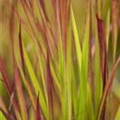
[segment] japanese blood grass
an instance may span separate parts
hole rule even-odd
[[[75,17],[73,3],[69,0],[49,0],[52,13],[52,21],[46,7],[49,3],[43,0],[13,0],[13,2],[6,0],[6,7],[9,5],[11,12],[8,31],[10,35],[7,40],[10,40],[11,53],[13,64],[13,70],[12,81],[8,74],[6,60],[3,55],[4,50],[1,50],[0,61],[1,82],[0,83],[6,89],[9,100],[5,100],[4,96],[0,93],[0,120],[106,120],[106,115],[111,120],[107,111],[107,99],[109,100],[108,95],[113,94],[112,87],[115,75],[115,71],[120,63],[120,56],[115,55],[117,51],[118,29],[118,20],[119,16],[118,11],[117,0],[112,0],[112,8],[108,7],[106,20],[103,16],[104,12],[103,6],[104,2],[103,0],[94,0],[96,1],[88,0],[87,3],[85,13],[85,20],[83,34],[82,36],[79,32]],[[112,39],[112,48],[113,52],[112,54],[113,58],[112,69],[109,70],[108,64],[110,60],[108,56],[110,49],[109,45],[111,37]],[[117,113],[115,113],[115,120],[119,120],[120,110],[118,106]],[[112,25],[112,37],[110,35],[110,25]],[[112,15],[112,23],[110,17]],[[2,38],[1,44],[4,42]]]

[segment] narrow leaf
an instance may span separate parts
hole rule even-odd
[[[15,83],[17,92],[18,102],[19,100],[20,110],[22,115],[22,119],[24,120],[28,120],[27,110],[26,105],[26,103],[24,97],[21,83],[19,73],[17,67],[15,69],[15,80],[16,78]]]
[[[36,120],[43,120],[41,118],[41,114],[39,101],[39,93],[38,95],[36,105]]]
[[[50,68],[50,63],[49,52],[47,52],[47,56],[46,65],[47,69],[46,67],[47,71],[47,91],[48,95],[49,109],[50,116],[51,118],[49,119],[54,120],[54,112],[53,99],[52,87],[54,87],[53,84],[53,82]]]

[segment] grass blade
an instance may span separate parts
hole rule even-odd
[[[98,116],[97,120],[100,120],[102,111],[105,103],[105,101],[109,91],[110,91],[114,78],[115,71],[118,66],[120,62],[120,56],[119,56],[114,66],[113,67],[111,72],[110,75],[108,83],[105,88],[104,92],[101,99],[100,107],[99,111],[100,110],[98,114]]]
[[[47,106],[44,99],[41,88],[40,87],[36,76],[32,67],[32,65],[30,61],[26,51],[25,48],[24,43],[23,46],[23,50],[25,59],[25,63],[31,79],[31,81],[35,90],[36,96],[39,92],[40,94],[41,108],[42,109],[44,114],[47,120],[48,118],[48,111]]]
[[[75,43],[77,56],[79,68],[80,71],[81,69],[81,61],[82,55],[80,42],[79,38],[79,34],[78,33],[76,24],[74,15],[72,6],[71,8],[71,14],[72,24],[73,32],[75,39]]]
[[[25,75],[25,67],[24,60],[23,49],[22,42],[21,29],[21,24],[20,22],[19,29],[19,45],[21,58],[23,70]]]
[[[38,95],[36,105],[36,120],[43,120],[41,118],[41,114],[39,101],[39,93]]]
[[[72,96],[70,95],[72,95],[71,91],[72,93],[71,89],[72,85],[71,86],[72,80],[71,82],[72,78],[72,73],[71,66],[72,62],[71,64],[72,60],[71,59],[71,27],[69,24],[68,28],[68,32],[67,35],[68,33],[67,42],[67,66],[66,64],[67,68],[67,79],[66,83],[67,87],[67,97],[68,95],[67,99],[68,103],[67,102],[68,106],[67,104],[68,108],[68,120],[71,120],[72,114]],[[70,25],[70,20],[69,23]]]
[[[94,80],[95,80],[94,85],[95,85],[94,90],[95,91],[94,94],[94,98],[95,104],[94,102],[95,106],[95,119],[97,117],[97,113],[100,100],[101,99],[102,91],[103,88],[101,87],[103,86],[102,83],[102,75],[100,65],[100,51],[99,44],[98,35],[97,26],[97,22],[95,25],[95,45],[96,43],[95,48],[96,48],[95,57],[95,66],[94,67],[95,71],[94,75],[95,73]]]
[[[107,52],[109,49],[109,42],[110,30],[110,8],[107,13],[106,26],[106,30],[105,28],[106,32],[106,42],[107,46],[106,44],[107,48]]]
[[[15,69],[15,80],[16,78],[15,82],[17,94],[18,99],[20,107],[20,109],[22,117],[23,120],[28,120],[27,111],[26,107],[26,103],[24,99],[23,92],[20,79],[17,67]]]
[[[89,37],[90,33],[89,34],[90,30],[89,32],[90,28],[90,11],[89,13],[90,9],[90,2],[87,4],[88,6],[86,17],[85,30],[83,41],[82,57],[81,65],[81,69],[80,74],[81,74],[80,79],[81,77],[80,82],[80,87],[79,92],[80,90],[79,97],[80,102],[79,105],[79,114],[81,110],[82,111],[84,112],[77,118],[82,120],[84,119],[85,120],[86,118],[86,112],[85,114],[86,108],[87,96],[86,92],[87,94],[87,90],[88,74],[88,66],[90,65],[88,65],[89,49],[89,41],[90,37],[89,39],[90,35]]]
[[[53,82],[50,68],[50,61],[49,54],[47,51],[47,56],[46,65],[47,69],[46,67],[47,71],[46,73],[47,73],[46,77],[47,75],[47,89],[48,97],[49,107],[50,119],[53,120],[54,120],[54,112],[53,99],[52,87],[54,87],[53,84]]]
[[[112,41],[113,47],[112,45],[113,49],[113,65],[115,63],[116,55],[117,44],[118,34],[118,0],[112,0]]]

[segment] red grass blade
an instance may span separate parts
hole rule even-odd
[[[107,71],[108,67],[108,59],[106,43],[105,30],[103,20],[101,20],[96,14],[97,19],[98,33],[99,42],[100,54],[100,64],[102,76],[103,82],[103,92],[104,90],[106,85],[107,79],[107,73],[108,69]],[[101,118],[102,119],[104,120],[105,118],[105,114],[106,108],[104,104],[104,107]],[[106,99],[105,102],[106,104]]]
[[[21,29],[21,24],[20,22],[19,29],[19,46],[21,58],[23,70],[23,71],[25,75],[25,67],[24,60],[23,47],[22,42]]]
[[[99,43],[100,51],[100,65],[102,74],[103,82],[103,91],[104,89],[106,84],[107,74],[107,63],[108,65],[107,57],[106,42],[105,34],[105,30],[103,20],[98,17],[98,15],[96,15],[97,20],[98,32]]]
[[[36,25],[40,32],[41,32],[44,36],[45,32],[43,28],[38,19],[36,19]]]
[[[47,21],[49,21],[46,11],[45,6],[44,0],[39,0],[40,5],[44,14]]]
[[[38,95],[36,105],[36,120],[42,120],[41,117],[41,113],[39,101],[39,93]]]
[[[59,3],[58,7],[59,5],[59,9],[57,8],[59,11],[60,26],[61,30],[62,42],[63,44],[64,54],[66,57],[65,53],[66,55],[66,50],[67,44],[66,46],[67,42],[67,30],[69,21],[70,9],[70,2],[72,1],[69,0],[65,0],[67,1],[59,1],[58,5]]]
[[[47,76],[47,90],[48,96],[49,108],[51,120],[54,120],[54,112],[53,99],[53,95],[52,90],[53,84],[51,72],[50,67],[50,62],[49,53],[47,50],[47,58],[46,62]]]
[[[10,41],[11,39],[10,43],[11,42],[12,53],[13,65],[15,63],[15,59],[14,48],[14,42],[15,28],[15,7],[17,3],[17,0],[13,0],[12,3],[12,7],[11,5],[12,9],[11,7],[11,12],[9,24],[10,31],[9,29],[10,33]]]

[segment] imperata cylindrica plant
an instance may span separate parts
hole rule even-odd
[[[120,36],[119,32],[120,28],[120,0],[51,0],[0,0],[0,120],[120,120],[120,68]]]

